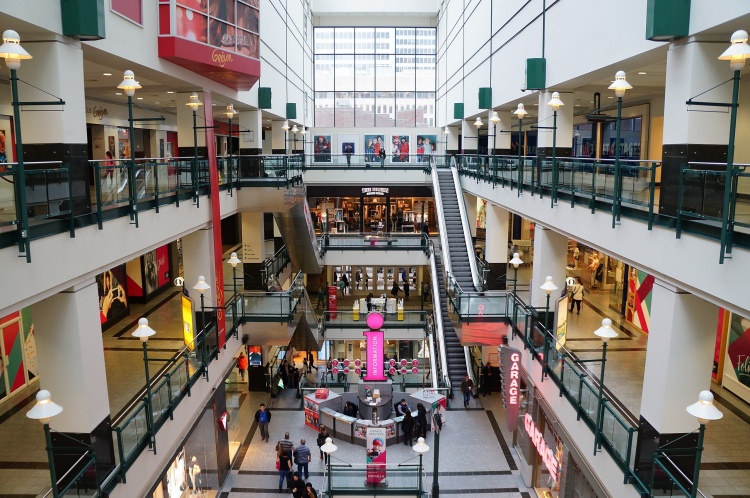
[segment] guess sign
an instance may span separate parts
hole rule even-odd
[[[559,464],[556,458],[553,450],[549,448],[544,438],[543,433],[539,431],[532,419],[530,414],[526,413],[524,420],[525,429],[550,474],[551,478],[556,482],[558,479],[558,468]]]

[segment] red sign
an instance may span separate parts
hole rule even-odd
[[[550,474],[550,477],[556,482],[558,479],[558,468],[559,464],[555,456],[555,452],[549,448],[545,440],[542,432],[536,427],[530,414],[526,412],[524,419],[525,424],[525,429]]]
[[[337,319],[337,292],[338,288],[335,286],[328,286],[328,307],[329,315],[331,319]]]
[[[211,203],[214,260],[216,279],[215,285],[216,293],[218,340],[218,348],[222,349],[226,341],[226,321],[223,309],[225,303],[224,296],[224,272],[222,256],[221,211],[219,188],[218,167],[216,155],[216,144],[213,126],[213,115],[210,111],[205,114],[206,135],[205,140],[209,162],[210,199]],[[211,102],[212,98],[210,93],[203,93],[203,101],[206,109],[211,109]]]
[[[507,412],[506,416],[508,425],[508,430],[512,432],[516,430],[518,423],[519,400],[520,378],[520,368],[521,352],[515,349],[503,345],[501,352],[502,385],[504,402]]]

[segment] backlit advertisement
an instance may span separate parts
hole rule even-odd
[[[386,464],[386,427],[374,427],[368,426],[366,433],[366,460],[367,464],[366,481],[366,485],[376,485],[385,480],[386,474],[385,466]]]
[[[195,347],[194,340],[194,321],[193,302],[191,298],[183,294],[181,297],[181,302],[183,326],[183,336],[185,345],[192,351]]]
[[[215,47],[219,48],[224,51],[259,59],[259,17],[258,0],[243,1],[239,0],[176,0],[176,36]]]

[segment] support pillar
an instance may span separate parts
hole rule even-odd
[[[660,447],[698,428],[698,421],[684,409],[696,400],[700,391],[710,389],[715,343],[715,330],[719,307],[658,279],[654,284],[652,294],[650,323],[643,384],[635,465],[635,471],[642,476],[650,476],[654,452]],[[693,472],[694,454],[686,458],[673,457],[686,475],[691,477]],[[698,434],[692,434],[676,444],[681,448],[696,447]]]
[[[178,157],[194,157],[194,149],[193,112],[186,104],[189,99],[190,93],[178,93],[176,97],[177,125],[178,129],[178,149],[177,153]],[[197,133],[198,156],[203,158],[208,157],[205,138],[205,131],[199,129]],[[197,127],[201,127],[205,126],[205,105],[198,108],[196,121]],[[202,92],[198,92],[199,98],[206,104]]]
[[[556,137],[556,155],[559,157],[570,157],[572,152],[573,131],[574,97],[572,93],[560,93],[560,98],[565,104],[558,109],[556,122],[557,126]],[[539,126],[549,127],[553,127],[554,123],[554,111],[548,104],[552,97],[552,91],[539,92],[538,114],[539,118],[538,120]],[[553,129],[542,129],[538,131],[537,148],[537,156],[541,158],[552,158],[553,136]]]
[[[566,272],[567,238],[562,235],[538,224],[535,228],[533,245],[534,249],[532,275],[529,301],[532,306],[544,308],[546,300],[546,293],[539,287],[544,284],[546,276],[552,276],[554,284],[562,291],[564,287]],[[525,254],[522,258],[526,263],[530,260],[529,255]],[[559,296],[554,294],[551,297],[551,303]]]
[[[78,214],[90,210],[89,190],[91,169],[88,162],[89,153],[86,124],[84,84],[83,53],[79,42],[65,36],[50,40],[26,41],[26,46],[33,58],[23,62],[18,72],[18,77],[25,82],[19,82],[19,101],[54,101],[54,97],[42,93],[38,88],[65,101],[65,106],[36,107],[26,108],[36,112],[22,112],[21,120],[24,156],[24,162],[59,161],[70,167],[74,211]],[[44,169],[52,166],[26,164],[26,170]],[[5,130],[7,142],[10,149],[11,139],[10,130]],[[113,81],[112,91],[117,83]]]
[[[477,196],[464,191],[463,194],[468,223],[472,241],[472,245],[476,243],[477,233],[477,225],[476,221],[477,215]],[[469,250],[473,253],[473,247]]]
[[[478,149],[478,129],[473,125],[474,121],[461,120],[461,129],[462,141],[461,145],[463,154],[476,154]]]
[[[485,257],[489,267],[490,271],[486,277],[488,290],[505,290],[508,267],[508,229],[510,214],[507,210],[488,202],[486,206],[486,234]]]
[[[680,168],[685,167],[688,161],[724,163],[712,166],[702,165],[698,169],[712,169],[725,170],[729,135],[729,115],[723,112],[691,112],[684,102],[705,92],[696,100],[713,102],[730,103],[732,99],[732,83],[707,91],[733,77],[727,61],[719,61],[718,57],[726,48],[727,42],[705,42],[691,38],[672,43],[667,54],[667,64],[665,94],[660,204],[660,214],[675,216],[677,211]],[[691,191],[694,195],[689,194],[687,199],[693,198],[703,202],[703,206],[696,204],[696,208],[715,214],[721,212],[724,192],[722,188],[702,191]],[[693,110],[713,110],[714,108],[694,107]]]
[[[111,428],[110,410],[101,326],[98,319],[99,315],[97,283],[93,277],[35,304],[32,308],[39,374],[42,388],[50,391],[53,400],[65,409],[51,421],[53,447],[74,447],[79,446],[64,435],[94,448],[100,475],[106,475],[115,465],[114,447]],[[78,458],[73,455],[65,455],[55,454],[55,463],[58,479]],[[133,373],[140,372],[143,379],[142,368]]]
[[[260,212],[241,212],[241,221],[242,251],[244,290],[266,290],[266,280],[267,276],[263,275],[264,247],[264,213]]]
[[[272,154],[283,154],[287,153],[287,145],[286,141],[290,132],[286,133],[282,128],[284,121],[273,121],[271,133],[272,133]]]
[[[213,307],[217,305],[217,291],[222,289],[217,289],[216,280],[216,274],[214,262],[217,256],[221,261],[221,255],[215,255],[212,229],[208,228],[196,231],[182,238],[183,266],[185,287],[195,304],[197,322],[200,323],[200,293],[192,288],[198,281],[198,276],[204,276],[206,282],[211,288],[204,293],[204,303],[206,307]],[[206,312],[207,319],[210,312]]]
[[[495,155],[511,155],[511,135],[512,125],[516,123],[517,121],[511,113],[511,111],[498,111],[498,117],[502,120],[496,124],[496,128],[489,133],[496,133],[495,146]]]
[[[461,127],[457,127],[447,127],[449,133],[447,135],[443,133],[442,138],[444,154],[447,155],[454,155],[459,153],[459,136],[462,131]]]
[[[240,151],[240,155],[258,155],[262,154],[262,138],[263,134],[262,127],[262,111],[258,110],[244,111],[239,114],[239,134],[240,138],[239,143]]]

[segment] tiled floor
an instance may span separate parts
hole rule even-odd
[[[493,430],[491,416],[503,428],[504,414],[497,396],[474,401],[478,410],[449,412],[440,451],[441,493],[460,496],[468,488],[486,496],[529,496],[511,462],[504,457],[503,448]],[[143,384],[141,344],[130,336],[140,316],[147,316],[157,335],[149,341],[152,358],[169,357],[182,345],[179,301],[171,290],[147,306],[132,306],[131,316],[104,333],[105,359],[111,413],[116,414],[134,395]],[[591,338],[605,316],[612,318],[621,336],[609,346],[606,384],[620,403],[637,418],[640,410],[642,381],[647,337],[616,317],[608,310],[608,295],[587,293],[581,315],[569,314],[568,345],[581,359],[599,358],[601,341]],[[711,424],[707,431],[700,486],[704,494],[716,496],[750,496],[750,421],[750,407],[719,387],[713,386],[724,418]],[[34,383],[0,409],[0,497],[31,498],[49,489],[43,433],[38,423],[25,418],[39,383]],[[258,442],[258,434],[250,430],[250,444],[241,450],[237,465],[220,496],[235,498],[261,496],[278,489],[278,478],[274,469],[273,450]],[[276,412],[271,425],[271,441],[280,439],[285,430],[291,430],[293,439],[304,437],[314,445],[315,433],[304,425],[298,399],[282,397],[269,400],[265,394],[249,393],[244,399],[240,410],[249,418],[261,401],[267,401]],[[361,447],[340,443],[337,457],[345,461],[361,462]],[[389,451],[389,461],[401,462],[414,457],[411,449],[398,445]],[[317,459],[310,464],[311,479],[318,490],[323,482],[322,467]],[[426,457],[427,485],[431,485],[433,464],[431,458]],[[519,272],[519,281],[528,281],[531,269],[523,267]],[[407,307],[419,309],[419,296],[413,296]],[[598,363],[589,363],[593,375],[598,376]],[[348,295],[342,303],[342,309],[352,298]],[[502,433],[506,441],[511,441],[510,434]],[[431,433],[426,443],[433,446]]]

